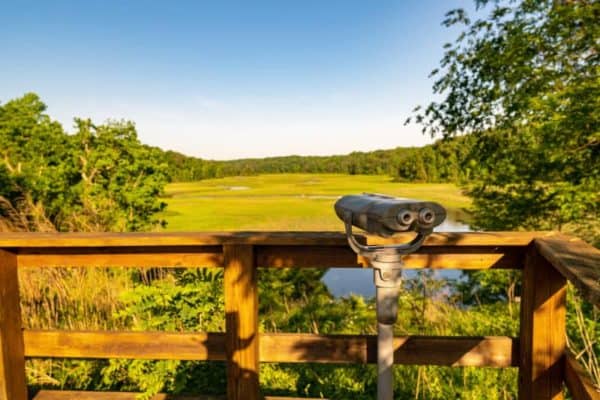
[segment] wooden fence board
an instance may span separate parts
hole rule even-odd
[[[571,354],[567,354],[565,358],[565,382],[572,396],[576,400],[600,400],[600,388],[595,386],[582,366]]]
[[[128,392],[101,392],[93,391],[68,391],[46,390],[41,390],[33,400],[138,400],[140,393]],[[157,394],[149,400],[224,400],[226,396],[204,395],[188,395],[190,396],[179,395]],[[266,396],[263,400],[317,400],[308,398],[298,398],[274,396]]]
[[[225,333],[115,332],[86,332],[26,330],[24,334],[25,340],[25,356],[30,357],[85,358],[125,358],[202,360],[225,361]],[[502,367],[518,366],[518,340],[508,337],[440,337],[411,336],[395,338],[395,363],[402,364]],[[261,362],[285,362],[296,363],[303,362],[336,363],[340,364],[353,363],[376,363],[376,335],[326,335],[279,333],[264,333],[259,336]]]
[[[226,338],[225,343],[227,359],[227,394],[228,400],[258,400],[260,396],[259,389],[259,336],[257,273],[252,245],[224,245],[225,268],[224,273],[224,283],[226,322]]]
[[[24,347],[22,330],[16,257],[13,253],[0,249],[0,400],[27,400],[27,392],[25,374],[25,366]]]
[[[562,382],[564,374],[563,359],[566,348],[566,280],[545,258],[540,255],[535,246],[531,245],[527,254],[523,276],[523,282],[521,302],[520,349],[519,389],[519,400],[559,400],[563,398]]]
[[[120,233],[33,233],[0,233],[0,248],[46,248],[69,247],[141,247],[196,246],[234,244],[274,245],[344,245],[346,241],[345,235],[337,232],[200,232]],[[434,233],[426,239],[425,246],[475,246],[479,245],[492,246],[526,246],[535,238],[550,237],[556,234],[552,232],[446,232],[442,233]],[[376,237],[369,237],[368,242],[374,244],[404,242],[411,239],[412,234],[399,234],[390,239],[383,239]]]
[[[580,239],[566,236],[559,236],[535,240],[535,244],[540,254],[545,258],[566,278],[575,286],[586,299],[597,306],[600,305],[600,250],[597,249]]]

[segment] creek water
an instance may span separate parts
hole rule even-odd
[[[375,294],[375,287],[373,281],[373,271],[369,269],[343,268],[332,268],[327,271],[322,280],[327,286],[332,294],[337,297],[347,296],[351,294],[360,295],[366,297],[373,297]],[[449,213],[446,221],[436,228],[435,231],[444,232],[466,232],[470,231],[470,226],[462,222],[458,213]],[[440,278],[451,279],[460,278],[461,270],[441,270],[436,272],[436,276]],[[414,277],[417,271],[408,269],[403,271],[403,276],[407,278]]]

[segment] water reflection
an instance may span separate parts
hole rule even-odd
[[[337,297],[347,296],[351,294],[355,294],[367,297],[373,297],[375,294],[375,287],[373,283],[373,273],[371,269],[332,268],[323,276],[322,280],[328,287],[331,293]],[[442,232],[466,232],[470,231],[470,227],[466,223],[461,222],[464,218],[464,214],[448,212],[448,218],[434,230]],[[442,270],[435,273],[438,278],[455,279],[460,276],[460,270]],[[415,270],[404,270],[403,277],[410,278],[415,276]]]

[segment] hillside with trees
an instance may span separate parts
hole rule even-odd
[[[438,140],[433,144],[422,147],[402,148],[364,152],[355,152],[345,155],[323,156],[288,156],[222,161],[206,160],[188,156],[172,151],[165,152],[165,160],[169,166],[170,176],[173,181],[193,181],[230,176],[241,176],[278,173],[335,173],[353,175],[388,175],[399,181],[416,182],[443,182],[460,183],[474,178],[477,173],[477,164],[467,162],[467,157],[471,145],[469,136]]]

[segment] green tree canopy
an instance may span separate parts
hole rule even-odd
[[[71,137],[75,148],[74,155],[80,178],[75,188],[78,200],[74,206],[70,220],[69,230],[87,230],[134,231],[147,230],[164,223],[155,216],[167,206],[159,198],[166,183],[166,166],[163,162],[160,150],[145,146],[140,143],[134,124],[126,121],[120,122],[110,121],[103,125],[95,125],[89,120],[76,119],[77,133]]]
[[[439,68],[431,73],[438,77],[433,86],[434,92],[442,95],[443,100],[417,109],[415,119],[428,134],[448,136],[472,134],[475,138],[470,157],[477,162],[481,172],[481,180],[470,191],[474,197],[476,224],[481,227],[496,229],[514,229],[520,227],[540,229],[560,229],[566,224],[576,224],[597,219],[599,203],[600,148],[600,79],[598,74],[600,55],[600,1],[567,1],[545,0],[499,1],[477,0],[478,6],[492,9],[488,17],[471,21],[463,10],[454,10],[448,13],[444,25],[461,25],[465,28],[454,43],[448,43]]]
[[[166,167],[160,150],[142,145],[139,140],[133,122],[108,122],[103,125],[95,125],[89,120],[76,120],[77,132],[68,136],[59,123],[50,119],[46,113],[46,106],[36,94],[29,93],[0,105],[0,216],[9,228],[24,230],[99,231],[129,231],[146,230],[163,223],[156,215],[166,206],[158,199],[166,182]]]

